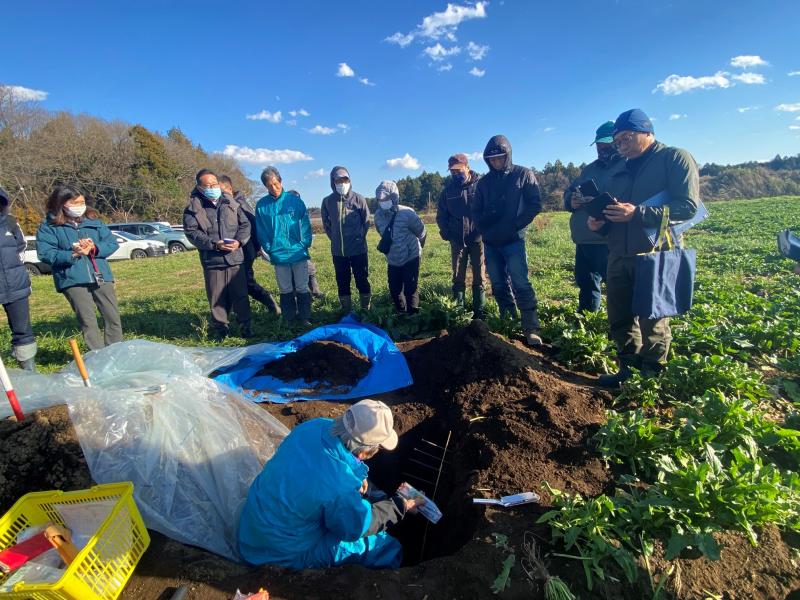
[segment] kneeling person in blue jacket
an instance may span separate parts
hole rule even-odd
[[[271,564],[299,569],[354,564],[375,568],[398,568],[402,558],[402,546],[385,530],[421,505],[422,499],[407,500],[396,494],[390,498],[367,481],[368,467],[363,461],[375,455],[380,449],[393,450],[398,442],[390,408],[382,402],[368,399],[352,405],[337,419],[317,418],[298,425],[284,440],[251,486],[238,526],[238,546],[242,557],[252,565]]]

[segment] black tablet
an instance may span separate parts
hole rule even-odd
[[[591,201],[581,207],[584,210],[591,216],[597,219],[605,220],[605,216],[603,213],[604,209],[609,205],[615,202],[614,198],[609,193],[602,193]]]

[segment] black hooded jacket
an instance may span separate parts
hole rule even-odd
[[[477,228],[485,243],[494,246],[504,246],[518,239],[524,239],[524,230],[542,209],[539,186],[532,170],[513,164],[511,145],[505,136],[497,135],[490,139],[484,151],[484,159],[491,170],[478,182],[471,207]],[[505,163],[502,169],[498,170],[493,169],[487,157],[505,154]]]
[[[8,195],[3,188],[0,188],[0,304],[7,304],[25,298],[31,294],[31,285],[29,275],[20,257],[20,253],[25,250],[26,244],[23,233],[16,219],[9,214],[10,200]]]
[[[363,196],[354,192],[352,187],[344,197],[335,190],[334,175],[338,170],[348,171],[345,167],[337,166],[332,169],[330,176],[330,185],[333,193],[323,198],[321,206],[321,218],[325,232],[331,241],[331,249],[333,256],[348,257],[367,253],[366,235],[369,230],[369,218],[370,214],[367,202]]]

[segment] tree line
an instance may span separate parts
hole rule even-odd
[[[26,232],[33,232],[45,216],[45,200],[55,184],[65,183],[77,186],[107,219],[124,221],[139,219],[178,222],[189,194],[195,184],[194,175],[203,166],[231,176],[235,187],[249,194],[252,185],[235,161],[219,154],[208,153],[199,145],[195,144],[176,126],[163,135],[136,124],[106,120],[93,116],[43,110],[32,102],[17,101],[9,88],[0,85],[0,184],[8,191],[13,203],[13,212]]]

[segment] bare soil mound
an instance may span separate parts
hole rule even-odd
[[[367,374],[370,368],[369,360],[350,346],[330,341],[319,341],[305,346],[299,350],[264,366],[256,375],[267,375],[286,381],[302,379],[308,382],[319,382],[321,387],[352,387]]]

